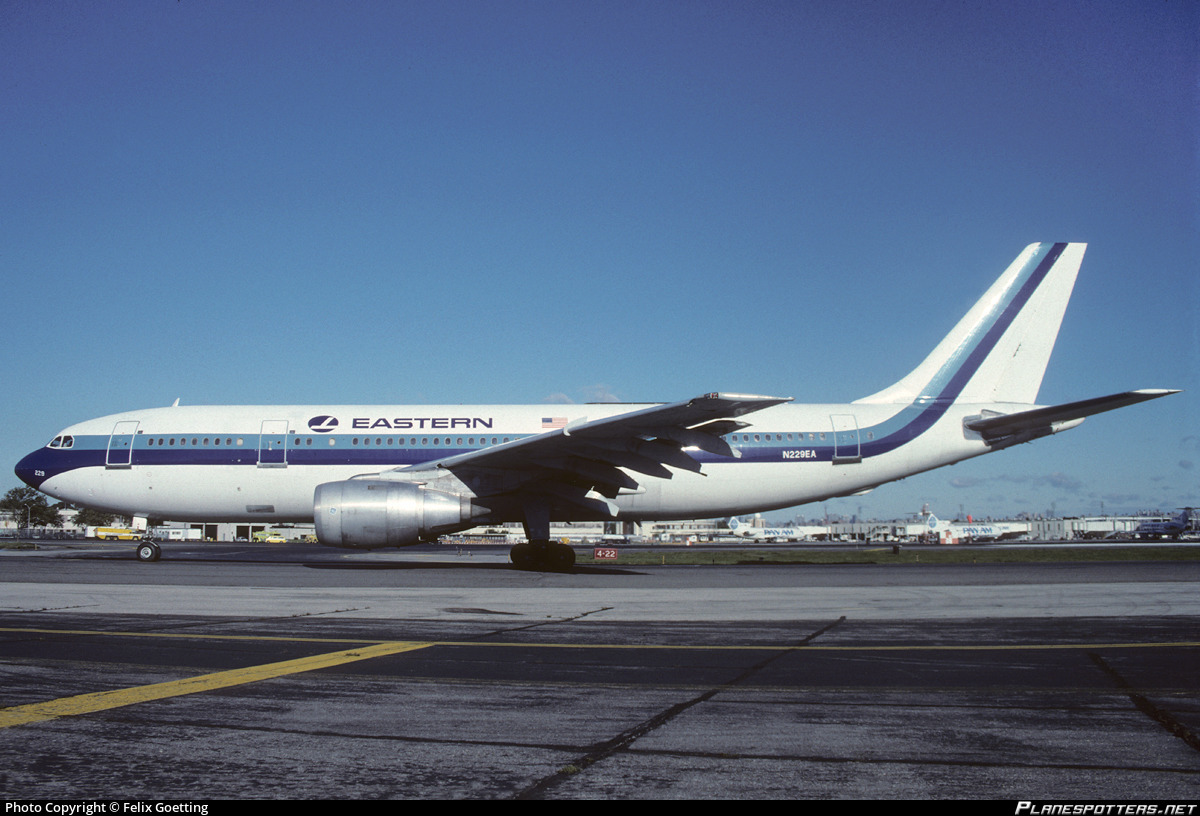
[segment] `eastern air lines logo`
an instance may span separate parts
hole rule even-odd
[[[312,417],[308,422],[308,426],[311,431],[318,433],[329,433],[336,429],[339,425],[338,421],[335,417],[326,415]]]

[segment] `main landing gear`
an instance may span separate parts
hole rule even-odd
[[[566,571],[572,568],[575,562],[575,551],[565,543],[548,540],[535,540],[520,543],[511,548],[510,555],[511,561],[518,569],[536,571]]]
[[[540,497],[531,497],[524,505],[524,526],[527,542],[515,545],[510,552],[510,559],[518,569],[536,571],[565,571],[571,569],[575,562],[575,551],[567,545],[550,539],[550,525],[549,506],[546,500]]]

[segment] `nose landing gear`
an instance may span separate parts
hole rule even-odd
[[[159,560],[161,556],[161,549],[158,544],[150,540],[144,540],[138,543],[136,551],[136,556],[139,561],[146,563],[155,562]]]

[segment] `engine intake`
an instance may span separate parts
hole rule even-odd
[[[464,529],[471,526],[472,509],[469,497],[430,489],[414,483],[356,479],[318,485],[314,499],[316,532],[320,542],[328,546],[366,549],[407,546],[434,538],[441,533]]]

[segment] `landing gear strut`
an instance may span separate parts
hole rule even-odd
[[[549,531],[549,507],[545,499],[533,497],[524,505],[524,525],[527,541],[516,545],[510,550],[510,559],[518,569],[538,571],[565,571],[571,569],[575,562],[575,554],[573,549],[563,543],[550,540]]]

